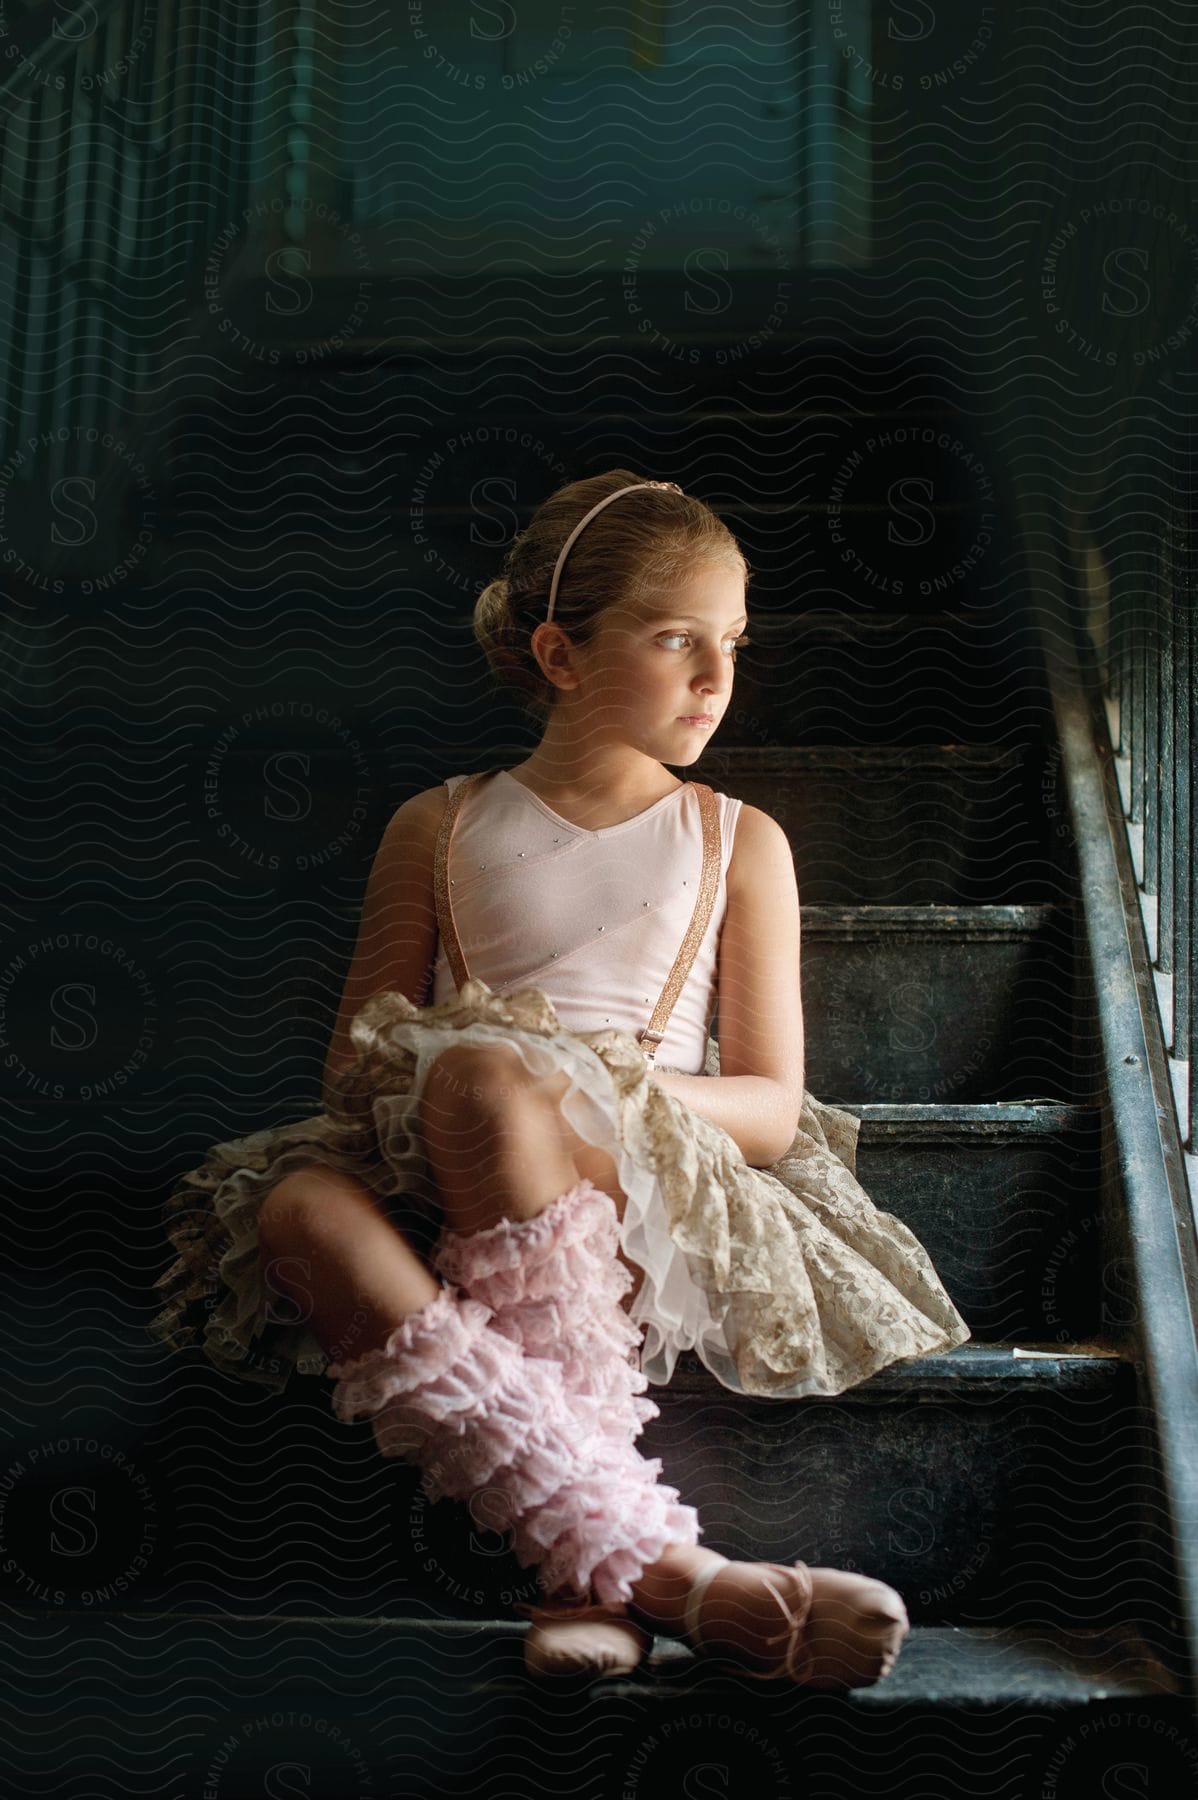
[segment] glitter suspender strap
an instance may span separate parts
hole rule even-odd
[[[660,1042],[664,1039],[669,1018],[688,977],[708,925],[714,905],[721,869],[721,840],[718,803],[713,790],[706,784],[691,782],[700,806],[703,838],[703,862],[697,898],[692,917],[674,963],[648,1025],[636,1035],[648,1062],[652,1065]],[[459,940],[450,897],[449,854],[454,829],[464,798],[481,782],[491,778],[492,770],[467,777],[452,790],[439,830],[435,853],[434,892],[438,929],[458,992],[470,975]]]
[[[668,1020],[687,979],[711,917],[721,870],[721,840],[718,803],[713,790],[705,784],[692,783],[700,805],[703,840],[703,861],[698,894],[692,917],[674,963],[648,1025],[637,1036],[649,1064],[653,1065],[657,1049],[665,1034]]]
[[[434,877],[434,899],[439,933],[456,988],[460,992],[469,974],[460,943],[453,914],[449,876],[449,849],[457,818],[466,795],[481,781],[488,779],[492,771],[469,776],[451,791],[439,830],[435,852]]]

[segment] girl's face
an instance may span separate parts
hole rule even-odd
[[[738,642],[746,623],[744,575],[739,568],[719,564],[702,566],[674,590],[638,607],[622,605],[608,609],[592,644],[579,660],[580,686],[577,692],[598,738],[621,738],[662,763],[681,766],[699,755],[722,720],[731,699]],[[711,715],[712,724],[700,727],[686,722],[689,715]]]

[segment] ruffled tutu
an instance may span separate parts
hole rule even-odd
[[[258,1212],[265,1194],[291,1170],[319,1162],[358,1176],[383,1200],[397,1225],[435,1242],[441,1210],[419,1136],[417,1107],[429,1066],[446,1048],[466,1042],[512,1044],[533,1075],[570,1074],[561,1105],[570,1127],[614,1158],[626,1201],[620,1246],[644,1274],[629,1316],[644,1331],[640,1364],[651,1383],[668,1383],[680,1352],[693,1351],[722,1384],[734,1392],[780,1398],[838,1394],[895,1361],[948,1350],[971,1337],[920,1242],[900,1219],[875,1207],[854,1176],[859,1118],[805,1095],[793,1143],[769,1170],[750,1167],[733,1138],[658,1086],[633,1035],[623,1030],[572,1033],[561,1026],[548,995],[534,987],[499,996],[481,979],[468,979],[455,999],[420,1009],[398,993],[377,994],[360,1010],[350,1029],[357,1060],[341,1074],[329,1112],[211,1147],[202,1165],[181,1177],[164,1204],[164,1225],[178,1257],[156,1284],[166,1295],[148,1330],[174,1350],[201,1346],[214,1365],[278,1391],[294,1372],[321,1374],[329,1359],[288,1300],[265,1285],[256,1241]],[[709,1038],[705,1075],[719,1075],[718,1046]]]

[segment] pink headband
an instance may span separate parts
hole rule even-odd
[[[568,553],[585,526],[606,506],[623,495],[640,488],[650,488],[673,491],[681,495],[682,489],[672,482],[651,481],[634,483],[617,490],[596,504],[574,528],[566,540],[558,556],[551,582],[546,622],[552,621],[559,579]]]

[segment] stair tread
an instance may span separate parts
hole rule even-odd
[[[357,1668],[361,1654],[344,1641],[356,1633],[384,1634],[397,1649],[428,1658],[428,1681],[438,1677],[436,1654],[460,1650],[454,1679],[463,1695],[493,1693],[525,1682],[516,1654],[527,1625],[519,1620],[460,1620],[395,1614],[360,1615],[112,1610],[103,1613],[6,1607],[11,1637],[29,1646],[32,1632],[49,1651],[68,1643],[75,1667],[93,1650],[135,1668],[143,1657],[177,1656],[181,1647],[170,1639],[193,1635],[219,1650],[230,1679],[237,1677],[235,1665],[258,1654],[271,1657],[281,1673],[292,1657],[319,1654],[324,1663],[341,1645]],[[917,1701],[948,1705],[1028,1701],[1040,1708],[1099,1699],[1180,1693],[1178,1681],[1131,1624],[1068,1630],[1030,1621],[1004,1627],[912,1626],[894,1670],[885,1680],[847,1696],[857,1705],[880,1706]],[[678,1640],[658,1637],[644,1667],[635,1676],[605,1680],[604,1693],[644,1693],[658,1682],[673,1691],[693,1676],[707,1687],[715,1673],[758,1689],[726,1661],[696,1654]],[[499,1665],[491,1676],[482,1672],[490,1662]]]
[[[946,1126],[969,1132],[971,1136],[1004,1132],[1020,1127],[1055,1130],[1089,1125],[1100,1117],[1100,1105],[1068,1101],[1058,1096],[1028,1096],[1010,1100],[969,1102],[877,1101],[832,1102],[859,1116],[863,1126],[886,1127],[902,1132],[912,1128]]]
[[[918,761],[932,763],[954,761],[1014,766],[1027,758],[1028,744],[942,741],[902,746],[878,745],[715,745],[708,749],[702,769],[708,774],[717,761],[731,772],[745,771],[783,775],[799,775],[811,762],[832,756],[856,763],[898,764],[907,768]]]
[[[956,1346],[950,1350],[894,1361],[836,1396],[808,1395],[790,1405],[852,1405],[886,1390],[896,1390],[912,1402],[950,1398],[965,1384],[976,1390],[983,1384],[1031,1383],[1041,1391],[1054,1388],[1076,1390],[1079,1385],[1107,1387],[1112,1383],[1126,1380],[1136,1361],[1132,1350],[1101,1342],[1048,1342],[994,1343],[981,1341]],[[756,1404],[755,1398],[741,1396],[724,1387],[692,1352],[680,1355],[671,1384],[659,1391],[665,1394],[702,1394],[706,1410],[721,1400],[739,1406]],[[785,1402],[764,1398],[764,1403],[775,1406]]]
[[[438,339],[428,334],[378,333],[362,331],[330,350],[327,332],[298,331],[292,335],[276,331],[272,346],[279,356],[272,370],[285,368],[291,358],[299,361],[299,369],[310,373],[312,356],[319,351],[324,372],[369,362],[375,366],[417,357],[424,367],[439,353],[452,357],[459,365],[469,351],[484,351],[491,362],[500,353],[528,354],[529,338],[525,330],[495,328],[482,332],[456,331]],[[653,346],[646,347],[645,336],[631,327],[626,330],[604,330],[599,338],[594,331],[556,332],[543,340],[547,359],[573,352],[585,352],[589,363],[623,353],[639,365],[652,358]],[[771,335],[771,350],[811,350],[812,339],[809,330],[779,326]],[[729,334],[726,327],[718,330],[687,329],[686,344],[726,346]],[[910,411],[922,421],[926,417],[960,419],[960,407],[943,403]],[[242,292],[250,294],[255,284],[247,282]]]
[[[891,1675],[873,1688],[854,1691],[858,1703],[887,1704],[915,1699],[960,1702],[1033,1700],[1038,1704],[1179,1691],[1176,1681],[1131,1626],[1062,1631],[1033,1623],[1007,1627],[913,1626]],[[650,1666],[653,1672],[698,1662],[691,1651],[671,1640],[657,1640]]]

